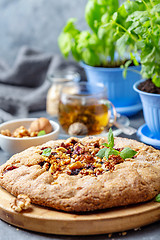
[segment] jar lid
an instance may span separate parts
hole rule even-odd
[[[48,75],[47,78],[50,82],[55,83],[63,83],[72,81],[76,81],[76,82],[80,81],[80,74],[77,72],[72,71],[68,70],[55,70],[52,74]]]

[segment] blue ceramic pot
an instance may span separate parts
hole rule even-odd
[[[100,82],[104,84],[107,89],[107,96],[109,100],[113,103],[116,108],[120,108],[132,106],[137,104],[140,103],[140,99],[138,94],[133,90],[133,84],[141,78],[140,74],[137,73],[130,70],[135,70],[140,71],[141,67],[139,66],[128,67],[127,76],[125,80],[122,75],[123,69],[119,68],[112,68],[94,67],[87,65],[82,62],[81,65],[84,69],[88,78],[86,79],[94,85],[95,82]]]
[[[145,92],[138,89],[138,85],[145,80],[141,80],[137,82],[136,82],[133,87],[136,92],[139,93],[142,103],[144,118],[147,125],[149,129],[156,139],[160,139],[160,94],[156,94],[150,93]]]

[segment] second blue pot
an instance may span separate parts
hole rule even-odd
[[[139,90],[138,87],[141,82],[145,81],[146,80],[141,80],[134,84],[134,90],[138,93],[139,93],[142,103],[143,109],[144,118],[147,125],[150,131],[153,135],[155,138],[160,140],[160,94],[157,94],[149,93]]]
[[[127,76],[125,80],[122,75],[123,71],[123,69],[119,68],[112,68],[94,67],[81,63],[81,65],[84,69],[88,78],[86,79],[94,85],[95,82],[100,82],[104,84],[107,89],[107,96],[109,100],[113,103],[116,108],[120,108],[132,106],[137,104],[140,103],[140,99],[138,94],[133,90],[133,86],[136,81],[140,80],[141,76],[137,73],[130,70],[135,70],[140,71],[140,66],[138,66],[128,67]]]

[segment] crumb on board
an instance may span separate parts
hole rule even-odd
[[[22,212],[20,211],[25,210],[29,208],[31,203],[31,202],[30,198],[26,195],[22,194],[19,194],[10,204],[12,209],[17,212]]]

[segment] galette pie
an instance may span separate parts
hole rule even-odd
[[[16,197],[20,194],[25,194],[30,198],[32,203],[53,208],[59,210],[75,212],[79,212],[90,211],[134,204],[147,201],[153,199],[160,191],[160,151],[137,141],[129,139],[117,137],[114,140],[114,145],[111,152],[106,138],[92,137],[86,137],[81,139],[72,137],[66,140],[61,140],[51,141],[39,146],[30,148],[13,156],[4,164],[0,168],[0,185]],[[128,148],[132,149],[135,153],[132,157],[123,158],[123,154],[117,154]]]

